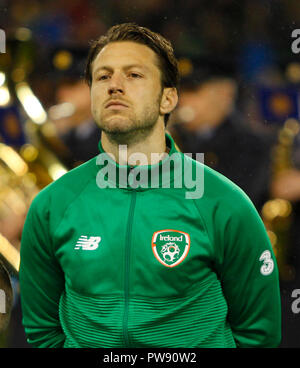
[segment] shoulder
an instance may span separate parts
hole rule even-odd
[[[57,211],[62,211],[81,193],[91,180],[95,179],[96,173],[96,156],[83,164],[69,171],[65,174],[42,189],[35,197],[31,205],[31,209],[34,209],[38,211],[43,211],[53,209]]]

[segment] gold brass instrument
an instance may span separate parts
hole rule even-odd
[[[6,54],[0,55],[0,107],[7,107],[19,100],[25,117],[24,127],[27,143],[17,149],[6,145],[0,137],[0,257],[11,272],[18,273],[20,251],[20,238],[28,208],[36,194],[44,187],[68,171],[61,158],[67,158],[67,154],[64,146],[56,134],[55,126],[51,121],[39,100],[35,95],[28,81],[28,77],[33,67],[33,57],[30,52],[34,49],[30,43],[29,30],[22,29],[16,37],[17,42],[13,44],[14,50],[8,45]]]
[[[290,229],[293,219],[293,210],[292,203],[286,199],[278,198],[273,198],[266,202],[262,209],[261,214],[269,236],[277,261],[281,280],[286,281],[293,280],[295,273],[294,267],[289,264],[288,258],[291,250],[290,237]],[[295,136],[298,134],[300,128],[298,120],[293,119],[288,119],[279,131],[277,144],[274,146],[272,154],[272,177],[274,179],[281,175],[284,171],[293,167],[292,160],[292,148]]]
[[[9,270],[17,274],[19,267],[19,261],[20,239],[25,218],[29,207],[33,199],[41,189],[37,185],[37,173],[30,171],[28,165],[18,152],[10,146],[0,143],[0,233],[0,256]]]

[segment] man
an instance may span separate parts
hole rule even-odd
[[[280,306],[277,267],[273,252],[263,225],[252,203],[240,189],[224,177],[176,150],[173,139],[165,131],[165,125],[177,102],[178,69],[171,44],[161,36],[145,28],[130,23],[115,26],[92,45],[87,64],[86,77],[91,89],[91,104],[93,116],[102,131],[99,155],[66,174],[39,193],[31,205],[22,235],[20,277],[23,320],[29,343],[39,347],[216,347],[277,346],[280,340]],[[194,193],[190,178],[185,177],[186,172],[197,173],[199,168],[204,170],[205,182],[204,194]]]

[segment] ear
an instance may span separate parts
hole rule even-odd
[[[178,102],[178,96],[177,89],[173,87],[169,88],[164,88],[161,100],[160,107],[160,113],[163,115],[171,113],[175,108]]]

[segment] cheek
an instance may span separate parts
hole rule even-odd
[[[141,103],[150,107],[155,108],[160,105],[161,99],[162,97],[159,89],[154,89],[150,90],[150,88],[148,91],[143,90],[139,99],[141,102]]]
[[[100,89],[94,88],[92,86],[91,91],[90,97],[91,101],[91,105],[92,109],[99,109],[99,107],[101,106],[103,99],[103,95],[102,97],[101,91],[98,90]]]
[[[91,112],[95,120],[98,120],[101,114],[101,108],[102,104],[100,102],[99,97],[95,94],[91,94]]]

